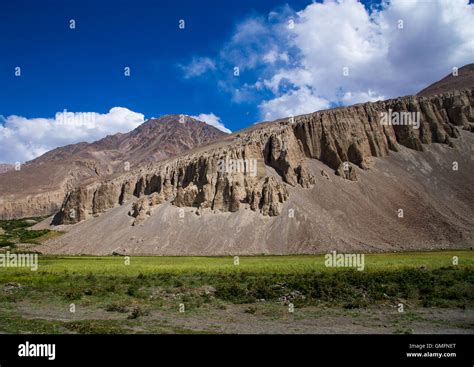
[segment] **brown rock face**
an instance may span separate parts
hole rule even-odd
[[[134,220],[133,225],[137,225],[151,215],[151,211],[154,206],[159,204],[163,202],[163,199],[161,195],[155,192],[149,196],[145,196],[136,201],[132,206],[132,210],[128,214],[136,219]]]
[[[146,163],[160,161],[185,151],[208,143],[227,135],[219,130],[200,121],[181,115],[169,115],[147,121],[129,133],[112,135],[93,143],[79,143],[55,149],[21,166],[21,170],[2,173],[0,177],[0,218],[4,219],[48,215],[58,211],[68,192],[82,184],[93,182],[107,178]],[[102,206],[102,196],[98,192],[97,205]]]
[[[357,175],[354,166],[347,162],[343,162],[338,168],[336,172],[337,175],[348,180],[355,181],[357,181]]]
[[[281,211],[281,204],[288,200],[288,187],[310,188],[316,183],[306,166],[310,158],[319,160],[337,172],[340,176],[349,180],[357,180],[356,167],[366,170],[371,166],[372,157],[383,157],[388,155],[390,150],[398,151],[398,144],[417,151],[423,151],[426,144],[438,143],[450,145],[452,139],[459,136],[458,128],[467,128],[474,120],[474,89],[467,89],[430,97],[418,97],[410,96],[384,101],[322,111],[296,117],[293,122],[286,120],[260,124],[203,148],[129,172],[112,179],[83,186],[70,192],[54,220],[55,224],[67,224],[76,223],[131,200],[138,200],[130,214],[138,222],[143,221],[151,212],[150,208],[165,201],[179,207],[190,207],[217,212],[233,212],[247,208],[267,216],[278,216]],[[160,200],[153,200],[151,195],[159,195]]]

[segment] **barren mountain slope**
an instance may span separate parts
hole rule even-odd
[[[474,64],[468,64],[458,69],[458,74],[459,75],[455,76],[451,73],[442,79],[432,84],[416,94],[419,96],[429,96],[437,94],[442,94],[449,91],[464,88],[474,88]]]
[[[181,124],[179,115],[169,115],[156,119],[149,120],[129,133],[112,135],[93,143],[79,143],[55,149],[21,166],[21,170],[4,173],[0,177],[0,219],[6,219],[53,214],[60,208],[66,193],[81,183],[89,182],[104,178],[116,172],[124,172],[128,167],[132,168],[143,163],[162,160],[194,147],[205,144],[226,135],[219,130],[200,121],[184,116]]]
[[[273,253],[278,254],[324,252],[330,249],[372,251],[472,246],[474,235],[474,186],[472,153],[474,117],[474,89],[454,91],[431,97],[407,97],[334,109],[258,125],[227,137],[206,147],[197,148],[173,158],[128,172],[105,181],[88,184],[70,192],[53,222],[69,233],[38,248],[42,252],[77,254],[110,254],[114,252],[133,254],[204,255]],[[382,125],[380,112],[419,112],[420,126],[418,130],[411,125]],[[255,176],[248,172],[219,170],[219,161],[244,160],[257,162]]]
[[[4,164],[0,163],[0,174],[10,171],[14,170],[15,166],[14,164]]]

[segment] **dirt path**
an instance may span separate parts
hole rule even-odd
[[[181,313],[170,309],[151,310],[145,315],[131,321],[126,313],[109,312],[93,307],[77,307],[75,314],[62,307],[47,305],[33,305],[27,302],[20,302],[16,308],[16,313],[24,319],[69,322],[76,321],[89,322],[105,321],[124,332],[153,333],[240,333],[248,334],[261,333],[281,334],[292,333],[342,334],[373,334],[412,333],[416,334],[431,333],[474,333],[474,310],[430,308],[413,309],[400,313],[395,308],[381,307],[347,310],[339,308],[308,307],[296,309],[291,314],[286,307],[276,304],[265,303],[248,305],[228,305],[223,309],[207,306]]]

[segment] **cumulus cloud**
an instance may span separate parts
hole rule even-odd
[[[225,127],[220,118],[213,113],[212,112],[208,114],[203,113],[196,116],[191,116],[191,117],[200,121],[202,121],[226,133],[232,133],[230,132],[232,131]]]
[[[267,101],[262,102],[259,106],[262,113],[262,118],[266,120],[271,120],[280,117],[294,116],[318,110],[330,108],[330,105],[328,101],[322,98],[316,97],[309,88],[304,87],[294,91],[291,91],[280,96]]]
[[[229,89],[235,102],[248,102],[250,98],[260,100],[259,105],[261,117],[267,119],[284,117],[288,114],[307,113],[330,106],[343,105],[388,98],[415,93],[451,72],[453,67],[460,67],[473,61],[474,48],[474,5],[467,0],[439,0],[435,1],[413,0],[393,0],[368,8],[356,0],[328,1],[321,3],[313,3],[298,11],[286,7],[274,10],[269,15],[249,18],[237,26],[233,35],[214,59],[214,65],[227,71],[232,65],[238,65],[243,72],[243,78],[233,78],[232,83],[226,82],[221,85],[232,85]]]
[[[54,118],[29,118],[13,115],[1,118],[0,131],[0,162],[24,162],[35,158],[54,148],[83,141],[90,142],[98,140],[108,135],[127,132],[135,128],[144,122],[144,115],[122,107],[114,107],[107,113],[103,114],[92,112],[69,112],[65,111],[57,113]]]

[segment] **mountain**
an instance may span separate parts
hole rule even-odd
[[[46,215],[50,215],[59,209],[67,192],[73,189],[82,183],[91,182],[116,174],[145,163],[159,161],[193,148],[215,140],[227,134],[205,123],[186,116],[180,121],[180,115],[168,115],[157,119],[150,119],[129,133],[112,135],[92,143],[80,143],[54,149],[35,159],[22,165],[20,171],[11,171],[0,175],[0,218],[5,219]]]
[[[227,134],[209,125],[187,116],[183,116],[182,124],[180,120],[180,115],[167,115],[160,118],[148,120],[129,133],[111,135],[92,143],[80,143],[58,148],[46,153],[30,163],[41,163],[55,161],[93,160],[104,166],[108,171],[112,172],[116,170],[116,166],[122,166],[126,160],[132,165],[137,165],[148,162],[158,161],[198,146],[206,144]]]
[[[14,170],[15,166],[14,164],[1,164],[0,162],[0,174],[10,171]]]
[[[442,94],[449,91],[464,88],[470,88],[474,87],[474,64],[468,64],[458,69],[458,75],[454,77],[453,73],[448,75],[439,81],[432,84],[416,94],[419,96],[430,96],[438,94]]]
[[[332,109],[256,125],[220,139],[206,146],[195,148],[159,162],[153,162],[107,179],[83,184],[68,193],[60,211],[52,218],[39,224],[36,228],[55,228],[68,232],[63,236],[50,240],[37,248],[40,252],[60,254],[227,255],[322,253],[334,250],[345,252],[366,252],[468,247],[474,245],[474,166],[473,161],[474,133],[474,88],[466,88],[431,96],[408,96],[382,101]]]

